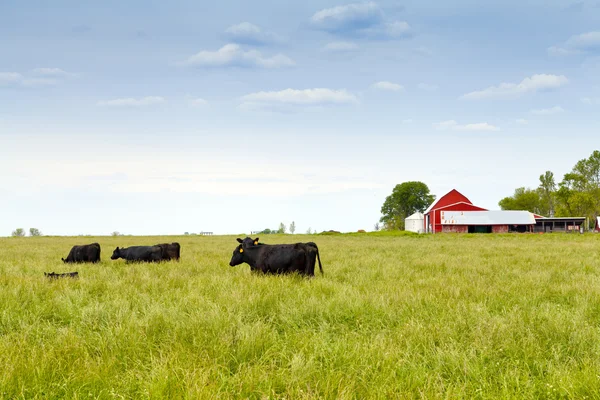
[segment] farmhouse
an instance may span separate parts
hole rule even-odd
[[[497,233],[520,232],[578,232],[585,223],[586,217],[548,218],[527,211],[489,210],[475,205],[464,195],[454,189],[435,201],[424,213],[422,232],[435,233]],[[408,218],[406,222],[407,230],[409,225]]]

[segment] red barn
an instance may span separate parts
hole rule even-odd
[[[441,211],[487,211],[486,209],[473,205],[471,201],[455,189],[436,200],[424,213],[424,232],[430,232],[437,233],[442,232],[442,224]]]

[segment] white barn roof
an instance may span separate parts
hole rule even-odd
[[[527,211],[441,211],[441,224],[444,225],[536,225],[535,219],[533,214]]]

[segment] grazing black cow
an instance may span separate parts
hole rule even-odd
[[[244,263],[250,264],[251,270],[259,270],[266,274],[280,274],[293,272],[297,272],[303,275],[314,276],[315,259],[318,257],[321,274],[323,271],[318,250],[315,243],[304,243],[272,245],[262,244],[258,243],[258,238],[254,240],[247,238],[243,240],[238,238],[237,240],[240,244],[235,248],[230,262],[230,266],[235,266]]]
[[[44,276],[49,278],[50,279],[55,279],[68,277],[73,278],[78,278],[78,272],[74,272],[64,273],[58,274],[53,272],[49,273],[44,272]]]
[[[165,260],[169,260],[174,259],[178,261],[179,261],[180,257],[180,244],[176,242],[172,242],[174,243],[168,244],[169,243],[157,244],[156,246],[160,247],[162,252],[162,259]]]
[[[318,261],[321,274],[324,274],[320,258],[318,247],[315,242],[306,242],[304,243],[296,243],[295,245],[299,247],[304,247],[304,251],[306,251],[308,257],[307,261],[307,265],[306,274],[314,277],[315,264],[318,259]],[[240,242],[240,239],[236,239],[246,248],[252,246],[263,245],[263,243],[259,243],[259,238],[254,239],[247,237]]]
[[[100,257],[101,249],[99,243],[94,243],[87,245],[79,245],[73,246],[66,259],[62,258],[60,259],[65,263],[77,263],[88,262],[95,263],[100,262]]]
[[[129,262],[135,261],[146,262],[160,262],[162,259],[162,248],[158,246],[133,246],[126,248],[121,248],[117,247],[112,254],[111,259],[114,260],[122,258]]]

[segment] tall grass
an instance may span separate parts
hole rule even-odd
[[[227,398],[350,399],[381,398],[600,398],[600,235],[364,235],[270,236],[260,237],[265,243],[311,241],[318,243],[326,275],[308,279],[295,276],[263,276],[251,274],[247,265],[232,268],[227,264],[237,243],[234,236],[51,238],[0,238],[0,398]],[[182,261],[157,264],[133,264],[109,260],[114,247],[180,241]],[[97,241],[102,245],[102,263],[70,266],[61,262],[72,246]],[[78,270],[80,279],[47,280],[42,272],[68,272]]]

